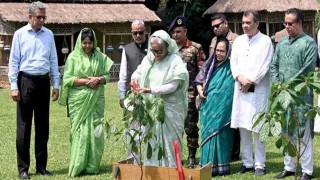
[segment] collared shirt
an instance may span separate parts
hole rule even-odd
[[[311,37],[304,33],[301,34],[293,39],[291,39],[287,36],[281,39],[281,40],[277,45],[275,53],[272,62],[270,66],[270,70],[271,78],[273,82],[285,82],[291,79],[297,78],[299,76],[303,74],[305,75],[315,69],[316,62],[317,58],[317,46],[315,42]]]
[[[277,45],[270,67],[270,73],[272,82],[278,82],[283,83],[293,79],[297,78],[302,75],[306,75],[309,73],[314,71],[315,69],[317,58],[317,46],[313,38],[306,34],[307,33],[303,33],[293,38],[291,38],[288,36],[283,37]],[[303,133],[306,128],[310,128],[306,123],[312,119],[304,116],[308,111],[310,109],[309,105],[313,105],[314,101],[313,91],[312,90],[299,98],[307,104],[294,108],[294,111],[298,111],[298,122],[295,122],[300,125],[292,129],[285,129],[283,130],[296,138],[298,137],[296,136],[303,137]],[[311,136],[313,136],[313,129],[311,128]]]
[[[19,70],[29,74],[34,75],[43,75],[47,73],[50,73],[53,80],[53,87],[58,90],[59,86],[60,74],[58,70],[58,64],[57,55],[54,38],[52,31],[44,27],[43,27],[37,32],[33,31],[29,23],[15,32],[13,38],[10,56],[8,77],[11,84],[11,90],[19,89],[18,88],[17,82]]]

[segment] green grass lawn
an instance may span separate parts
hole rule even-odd
[[[31,166],[29,171],[32,179],[69,179],[67,174],[68,170],[70,150],[69,133],[70,124],[68,119],[66,116],[66,108],[55,103],[52,103],[50,110],[50,129],[49,150],[48,169],[54,173],[54,177],[46,178],[35,174],[34,146],[33,139],[31,143],[30,153],[31,157]],[[11,99],[9,89],[0,89],[0,179],[17,179],[18,177],[16,162],[15,137],[16,125],[16,105]],[[262,177],[255,177],[252,173],[247,173],[243,175],[234,174],[241,165],[240,161],[232,163],[232,175],[223,177],[219,177],[219,179],[271,179],[283,169],[283,158],[280,150],[276,149],[275,145],[275,138],[270,138],[267,143],[267,160],[266,165],[267,175]],[[79,177],[79,179],[112,179],[112,162],[116,162],[125,158],[127,153],[123,143],[114,143],[113,139],[106,139],[105,148],[105,152],[101,164],[101,172],[97,175],[90,175]],[[105,118],[112,124],[120,124],[122,112],[118,104],[118,97],[116,83],[111,83],[106,86],[106,103]],[[314,141],[314,157],[315,161],[314,168],[314,178],[320,178],[320,152],[319,148],[320,144],[320,136],[316,135]],[[187,156],[187,151],[185,143],[183,149],[184,150],[183,159],[186,160]]]

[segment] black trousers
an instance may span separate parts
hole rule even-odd
[[[240,136],[239,129],[234,129],[233,138],[233,143],[232,156],[232,160],[239,160],[240,156]]]
[[[32,122],[32,118],[34,115],[35,135],[35,147],[36,168],[39,169],[46,168],[48,155],[47,150],[47,144],[49,136],[49,114],[50,92],[50,80],[48,74],[39,76],[31,75],[21,72],[20,71],[18,78],[18,86],[20,94],[20,100],[17,104],[17,122],[16,141],[17,159],[17,163],[19,174],[23,171],[28,171],[30,164],[30,142]]]

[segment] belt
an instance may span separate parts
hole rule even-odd
[[[25,72],[20,71],[19,74],[20,75],[24,77],[26,77],[32,79],[44,79],[49,77],[49,73],[47,73],[43,75],[35,75],[29,74]]]

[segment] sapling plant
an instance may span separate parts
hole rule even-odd
[[[121,127],[117,127],[109,125],[110,124],[106,125],[106,131],[116,136],[120,136],[122,140],[126,142],[128,150],[130,150],[133,157],[137,163],[140,167],[141,171],[141,175],[140,179],[142,180],[143,176],[142,150],[142,145],[143,143],[146,153],[146,158],[149,159],[151,158],[154,152],[158,152],[157,156],[159,161],[164,155],[164,150],[161,144],[156,144],[153,148],[149,142],[153,138],[157,138],[155,134],[151,130],[153,126],[157,123],[163,124],[165,119],[165,115],[163,99],[158,97],[154,97],[150,98],[150,95],[142,93],[129,91],[127,94],[127,106],[125,114],[122,121],[123,122]],[[138,124],[138,128],[130,125],[134,123]],[[136,154],[140,155],[137,158]],[[145,131],[142,129],[146,129]]]
[[[320,93],[320,85],[317,72],[310,72],[309,74],[300,76],[283,83],[273,83],[271,89],[271,94],[269,98],[269,104],[268,109],[258,115],[258,117],[253,126],[254,127],[263,122],[260,131],[260,140],[264,142],[270,136],[278,137],[275,145],[278,149],[282,148],[282,152],[283,156],[288,155],[292,157],[296,157],[296,168],[299,167],[300,159],[305,149],[307,142],[312,140],[311,138],[306,142],[302,141],[305,125],[307,120],[313,121],[316,114],[320,114],[320,108],[316,105],[313,104],[313,92]],[[295,179],[297,179],[297,172],[295,175]]]

